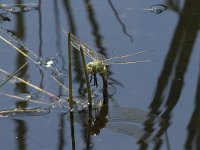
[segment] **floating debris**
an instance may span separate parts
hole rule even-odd
[[[160,4],[153,4],[155,5],[151,5],[150,8],[144,9],[145,10],[151,11],[151,12],[155,14],[159,14],[166,10],[167,10],[167,6]]]
[[[12,20],[8,17],[7,16],[5,13],[0,13],[0,20],[5,21],[10,21]]]
[[[34,3],[30,3],[28,4],[0,4],[0,9],[6,13],[10,12],[11,13],[17,13],[30,11],[39,9],[39,5]]]
[[[57,59],[43,58],[45,59],[41,59],[37,61],[37,64],[43,67],[50,68],[56,66],[56,65],[58,62],[58,60]]]
[[[17,108],[15,109],[10,109],[4,110],[0,110],[0,118],[16,117],[23,116],[34,116],[43,115],[47,114],[51,112],[51,109],[45,108],[39,108],[27,109]]]

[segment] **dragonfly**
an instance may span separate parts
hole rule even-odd
[[[140,63],[151,62],[150,60],[132,61],[127,61],[123,62],[117,61],[113,62],[113,60],[122,58],[126,58],[132,56],[142,54],[148,51],[142,51],[130,54],[119,56],[108,58],[107,58],[103,55],[95,51],[89,46],[84,42],[79,39],[79,38],[72,34],[70,34],[70,38],[71,44],[74,48],[80,51],[80,49],[82,49],[84,54],[93,60],[94,61],[89,62],[86,67],[87,69],[88,74],[90,74],[94,76],[94,84],[97,85],[96,76],[97,73],[101,74],[99,75],[107,76],[108,74],[107,66],[114,64],[133,64]],[[64,31],[64,32],[66,35],[68,34]]]

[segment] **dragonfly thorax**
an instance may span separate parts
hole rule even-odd
[[[87,65],[87,70],[89,74],[100,73],[98,74],[106,75],[107,73],[107,69],[105,63],[102,61],[92,61],[94,62],[89,62]]]

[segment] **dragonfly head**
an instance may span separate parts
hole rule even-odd
[[[94,65],[93,62],[89,62],[87,65],[87,70],[88,74],[92,74],[95,73]]]

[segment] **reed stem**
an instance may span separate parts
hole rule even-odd
[[[80,47],[81,54],[83,66],[84,71],[85,75],[85,77],[87,88],[88,98],[89,108],[93,107],[92,106],[92,101],[91,92],[90,88],[88,75],[86,65],[85,59],[83,51],[84,50]]]
[[[71,111],[73,108],[73,101],[72,86],[72,72],[71,65],[72,67],[71,58],[71,51],[70,36],[70,32],[68,32],[68,67],[69,75],[68,73],[69,77],[68,75],[69,83],[69,104]]]

